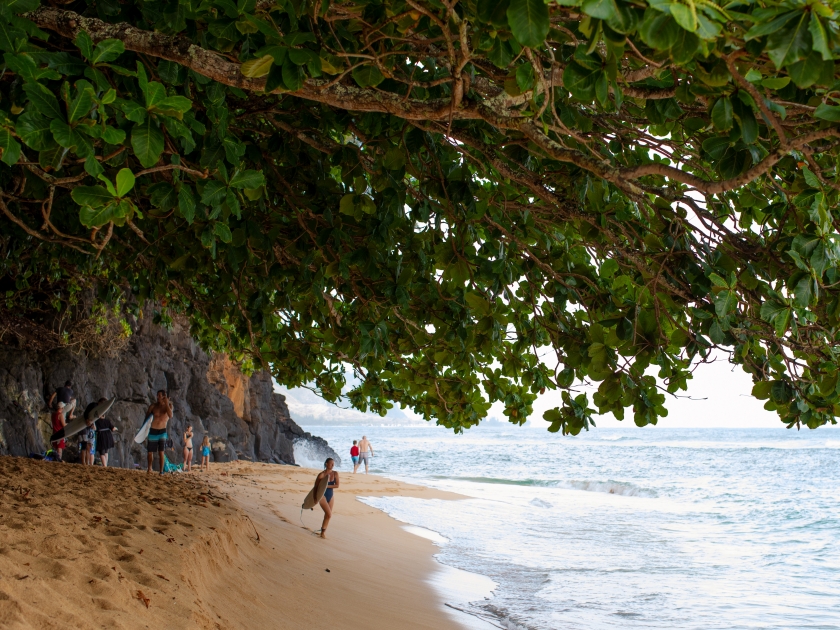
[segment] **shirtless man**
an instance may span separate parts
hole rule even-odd
[[[360,456],[360,464],[363,460],[365,467],[365,473],[368,474],[369,463],[369,459],[374,456],[374,454],[372,446],[365,436],[363,436],[359,444]]]
[[[172,418],[173,406],[164,390],[157,391],[157,401],[148,408],[147,415],[152,413],[153,417],[147,441],[148,461],[148,473],[153,472],[153,454],[157,452],[158,454],[160,474],[164,473],[164,451],[167,439],[168,439],[167,428],[168,421]]]

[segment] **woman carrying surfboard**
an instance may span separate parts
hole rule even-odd
[[[335,464],[333,458],[328,458],[325,462],[325,469],[316,478],[311,494],[323,510],[325,515],[320,533],[320,538],[326,538],[325,534],[333,512],[335,499],[334,494],[334,490],[339,488],[339,473],[333,469]],[[326,484],[322,483],[326,480]]]

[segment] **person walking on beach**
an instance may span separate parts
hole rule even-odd
[[[335,465],[332,457],[325,460],[325,469],[317,475],[313,489],[317,489],[320,482],[326,476],[328,480],[327,488],[319,503],[324,512],[324,518],[320,533],[320,537],[326,539],[325,533],[333,513],[335,500],[334,494],[334,490],[339,488],[339,476],[338,472],[333,470]]]
[[[363,436],[359,444],[360,454],[360,462],[364,461],[365,469],[365,473],[368,474],[369,464],[369,460],[374,456],[374,452],[372,446],[365,436]]]
[[[357,445],[357,441],[353,439],[353,445],[350,450],[351,458],[354,466],[353,473],[355,474],[358,468],[359,464],[359,448]]]
[[[105,418],[103,414],[97,418],[93,418],[96,438],[95,440],[96,448],[96,452],[99,456],[103,467],[107,467],[108,463],[108,451],[115,446],[113,432],[117,430],[114,426],[110,419]],[[107,400],[104,398],[100,398],[96,405],[101,404]],[[93,463],[93,457],[90,462]]]
[[[67,419],[74,419],[73,411],[75,410],[76,402],[72,388],[72,382],[68,380],[63,387],[58,387],[51,396],[48,402],[48,407],[53,409],[53,403],[63,403],[63,411],[65,418],[65,424]]]
[[[191,467],[193,459],[193,444],[192,440],[194,435],[192,425],[188,425],[184,434],[184,447],[183,451],[184,463],[184,467],[187,472],[191,472]]]
[[[52,413],[51,418],[53,432],[57,432],[66,426],[66,421],[64,411],[65,403],[59,401]],[[55,449],[59,461],[62,461],[62,453],[66,446],[66,442],[64,438],[61,439],[50,444]]]
[[[147,415],[151,414],[153,417],[147,441],[148,463],[147,473],[153,472],[153,463],[154,453],[158,453],[160,474],[164,474],[164,450],[168,438],[167,429],[167,425],[172,416],[173,406],[164,389],[157,392],[157,401],[151,405],[147,411]]]
[[[211,451],[210,440],[209,436],[205,434],[202,444],[201,456],[202,456],[200,468],[209,472],[209,463]]]

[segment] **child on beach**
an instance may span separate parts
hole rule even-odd
[[[353,439],[353,445],[350,450],[351,458],[354,466],[353,471],[355,474],[359,465],[359,449],[357,445],[357,441]]]
[[[200,468],[209,471],[209,463],[211,451],[210,445],[210,441],[209,436],[205,435],[202,444],[202,451],[201,453],[202,457],[201,464]]]

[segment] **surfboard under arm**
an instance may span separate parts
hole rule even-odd
[[[151,426],[152,421],[154,417],[153,414],[149,414],[145,419],[138,432],[134,438],[135,443],[139,444],[146,440],[148,436]]]
[[[318,484],[318,485],[309,492],[303,502],[302,509],[311,509],[318,504],[320,500],[325,494],[329,480],[327,475],[325,475]]]

